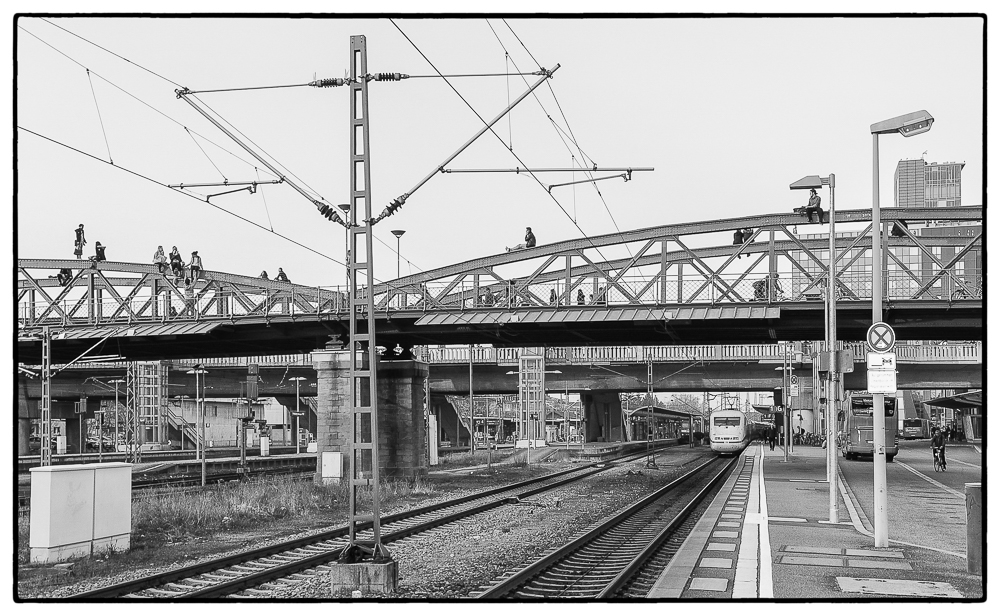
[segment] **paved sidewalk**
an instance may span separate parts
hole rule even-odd
[[[837,498],[839,513],[838,523],[830,523],[829,485],[826,481],[826,450],[818,447],[797,447],[785,463],[783,450],[753,445],[742,454],[743,459],[648,596],[652,599],[717,599],[866,600],[876,598],[952,599],[982,599],[982,578],[966,572],[966,559],[918,546],[890,544],[889,548],[875,549],[871,529],[867,528],[849,487],[840,482]],[[933,520],[928,519],[928,532],[933,532]]]

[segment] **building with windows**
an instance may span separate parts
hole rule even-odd
[[[940,163],[927,163],[922,159],[899,161],[894,174],[895,194],[895,206],[902,208],[929,207],[955,207],[961,205],[961,173],[965,164],[952,162]]]

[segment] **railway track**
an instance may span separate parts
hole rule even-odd
[[[694,522],[693,513],[742,455],[728,461],[714,457],[662,488],[589,529],[564,545],[549,552],[528,566],[497,582],[473,597],[481,599],[541,600],[564,599],[604,599],[633,596],[648,579],[657,575],[646,569],[653,561],[660,560],[657,566],[661,569],[679,546],[685,521],[689,530]]]
[[[347,543],[348,527],[344,526],[305,537],[201,563],[74,595],[70,599],[141,598],[158,599],[202,599],[226,597],[246,592],[245,597],[253,597],[255,587],[284,578],[290,578],[336,560]],[[647,453],[641,452],[558,472],[436,504],[381,517],[381,538],[385,545],[431,529],[589,477],[611,467],[613,462],[626,462],[645,457]],[[362,540],[370,538],[370,526],[357,537]]]

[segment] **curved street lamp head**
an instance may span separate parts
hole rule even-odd
[[[905,137],[916,135],[929,131],[935,119],[925,110],[921,110],[872,124],[870,130],[872,134],[882,134],[897,133],[901,134]]]

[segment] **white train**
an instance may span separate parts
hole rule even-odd
[[[734,454],[740,452],[751,442],[751,426],[746,414],[741,411],[733,409],[734,410],[720,410],[712,412],[710,416],[710,430],[709,434],[712,450],[721,454]]]

